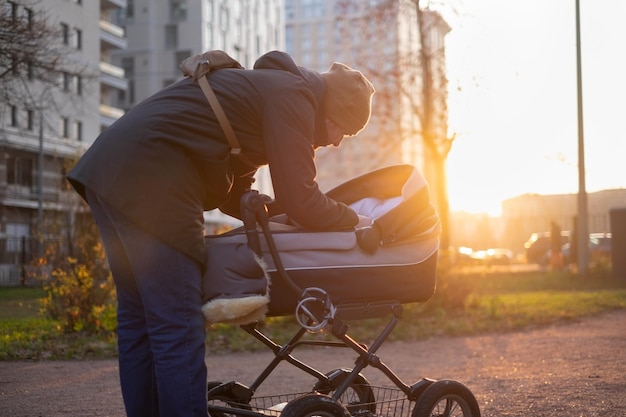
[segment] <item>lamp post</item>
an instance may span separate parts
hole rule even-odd
[[[44,125],[43,108],[39,108],[39,137],[38,160],[37,172],[38,196],[38,216],[37,227],[39,228],[37,248],[37,256],[42,258],[43,254],[43,180],[44,158],[44,151],[43,147],[44,137]]]
[[[587,199],[585,179],[584,131],[583,118],[582,72],[581,57],[580,15],[580,1],[576,0],[575,4],[576,10],[576,45],[577,67],[577,88],[578,144],[578,182],[579,188],[578,192],[577,205],[578,216],[577,241],[578,251],[577,261],[578,273],[581,276],[586,276],[588,269],[588,230]]]

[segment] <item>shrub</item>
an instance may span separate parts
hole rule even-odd
[[[93,269],[84,264],[79,264],[74,258],[68,258],[67,265],[52,272],[52,278],[44,287],[47,295],[40,300],[43,313],[60,322],[63,330],[66,333],[83,331],[89,333],[109,332],[115,329],[114,306],[113,300],[114,294],[114,287],[110,274],[104,279],[95,279]]]

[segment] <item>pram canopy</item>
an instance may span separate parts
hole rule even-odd
[[[290,223],[284,216],[272,217],[268,223],[274,250],[260,230],[260,258],[253,255],[249,247],[245,228],[238,228],[224,234],[206,237],[208,262],[203,287],[207,303],[204,310],[207,320],[240,323],[257,319],[260,313],[272,316],[293,314],[300,296],[293,288],[320,288],[327,292],[334,304],[351,303],[371,303],[390,300],[402,303],[421,302],[428,300],[434,292],[436,283],[436,269],[440,227],[437,215],[430,201],[427,183],[417,169],[410,165],[396,165],[373,171],[348,181],[328,192],[329,197],[349,205],[365,220],[363,228],[322,232],[306,230]],[[285,282],[281,269],[285,271],[292,283]],[[238,311],[239,304],[247,302],[251,304]]]

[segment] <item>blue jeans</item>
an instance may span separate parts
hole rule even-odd
[[[111,271],[116,285],[118,306],[118,336],[120,381],[126,412],[129,417],[146,416],[176,417],[207,416],[207,371],[205,361],[205,321],[201,310],[202,304],[201,284],[202,274],[201,266],[191,258],[157,239],[137,226],[91,191],[87,189],[87,199],[100,232]]]

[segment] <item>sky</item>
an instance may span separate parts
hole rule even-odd
[[[576,39],[575,0],[459,0],[454,14],[441,11],[452,29],[446,37],[446,54],[449,84],[449,132],[458,135],[448,158],[448,183],[451,209],[500,215],[501,200],[528,193],[547,194],[577,193],[578,189],[578,131],[576,71]],[[585,180],[587,192],[626,187],[626,23],[626,0],[580,0],[582,65]]]

